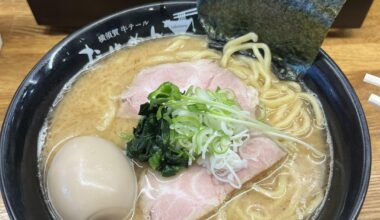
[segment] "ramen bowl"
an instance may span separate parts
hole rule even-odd
[[[192,34],[201,35],[205,34],[197,18],[196,7],[195,3],[182,1],[147,5],[126,10],[109,16],[82,28],[64,39],[46,54],[35,66],[26,77],[18,89],[10,105],[4,120],[0,140],[0,174],[3,199],[9,215],[13,219],[51,219],[52,217],[41,190],[38,173],[39,132],[52,105],[58,94],[66,83],[77,73],[106,55],[111,53],[126,45],[135,45],[143,38],[158,38],[165,35]],[[369,182],[371,159],[371,150],[369,133],[364,113],[357,97],[352,87],[342,72],[334,62],[324,51],[320,52],[311,68],[301,76],[302,80],[314,93],[318,95],[327,118],[333,149],[334,158],[331,179],[331,186],[326,200],[316,219],[355,219],[359,213],[365,197]]]

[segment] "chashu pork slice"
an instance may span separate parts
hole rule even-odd
[[[224,70],[225,71],[220,71],[216,74],[213,77],[207,88],[213,91],[215,91],[218,87],[222,89],[228,89],[234,92],[237,102],[241,105],[242,109],[252,113],[255,109],[256,105],[258,105],[258,94],[255,88],[249,86],[235,75],[229,72]]]
[[[214,90],[218,87],[231,90],[235,93],[237,100],[243,109],[247,111],[254,112],[256,106],[258,102],[258,96],[257,92],[254,88],[247,85],[245,83],[232,73],[210,60],[200,60],[192,62],[184,62],[169,64],[163,64],[145,69],[138,73],[131,84],[128,89],[121,94],[121,106],[119,110],[119,117],[132,118],[137,117],[140,105],[148,101],[147,97],[151,92],[155,90],[163,83],[168,81],[176,85],[183,91],[187,89],[191,86],[196,86],[202,88],[208,88]]]
[[[226,198],[234,189],[228,184],[217,181],[208,171],[206,168],[197,165],[193,165],[176,176],[169,178],[165,178],[150,170],[140,178],[139,186],[142,191],[140,202],[144,215],[147,219],[156,220],[172,220],[185,219],[190,220],[200,218],[208,214],[220,206]],[[276,143],[264,136],[256,136],[247,141],[245,145],[240,148],[239,153],[242,158],[247,160],[247,167],[241,170],[237,173],[243,184],[271,167],[285,157],[286,153],[278,147]]]

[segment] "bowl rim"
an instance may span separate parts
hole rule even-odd
[[[14,94],[9,104],[4,116],[3,121],[0,132],[0,188],[3,201],[5,207],[8,215],[11,219],[15,219],[16,215],[13,208],[10,206],[11,200],[10,196],[6,190],[4,186],[5,181],[4,158],[3,160],[4,151],[7,145],[7,140],[5,137],[9,136],[9,130],[12,119],[13,114],[16,109],[16,105],[20,99],[23,93],[26,89],[27,82],[31,79],[33,75],[38,74],[38,71],[41,70],[44,65],[49,62],[51,56],[56,53],[75,38],[96,26],[105,22],[111,19],[119,16],[126,13],[139,10],[144,8],[151,7],[156,7],[162,5],[172,5],[193,4],[197,2],[191,1],[182,1],[178,0],[176,1],[164,1],[160,2],[143,4],[125,9],[119,11],[103,17],[96,20],[90,23],[67,35],[50,49],[46,53],[32,68],[26,75],[19,85]]]
[[[194,1],[166,1],[155,3],[143,4],[122,10],[101,18],[82,27],[70,34],[66,36],[51,48],[33,67],[24,78],[18,87],[10,102],[7,110],[4,116],[3,123],[0,132],[0,185],[3,201],[7,211],[8,216],[12,219],[17,218],[14,209],[10,206],[11,200],[10,196],[4,186],[5,178],[5,163],[3,159],[5,149],[7,146],[7,138],[9,135],[9,129],[12,122],[12,117],[16,109],[16,105],[19,101],[23,93],[26,89],[26,85],[29,80],[41,70],[44,65],[48,62],[52,56],[77,37],[98,25],[126,13],[150,7],[154,7],[164,5],[172,5],[193,4],[197,3]],[[356,219],[362,207],[367,193],[371,175],[372,151],[370,136],[367,122],[364,111],[357,95],[354,89],[347,78],[339,67],[325,51],[320,47],[319,54],[334,71],[341,85],[343,86],[346,93],[355,106],[355,115],[358,117],[364,150],[363,158],[364,162],[362,169],[364,171],[362,176],[360,178],[360,189],[358,192],[358,197],[354,207],[349,214],[349,219]]]
[[[365,200],[367,193],[370,181],[371,172],[372,156],[372,149],[370,136],[369,129],[365,113],[358,97],[355,90],[346,76],[340,68],[326,52],[321,48],[320,48],[319,52],[325,60],[328,65],[333,69],[340,83],[343,87],[350,100],[354,103],[355,109],[355,114],[358,118],[359,123],[360,127],[360,132],[362,136],[362,141],[364,149],[363,152],[363,168],[362,166],[363,173],[360,179],[360,189],[358,192],[358,197],[354,207],[348,217],[350,219],[355,219],[359,216],[360,212]]]

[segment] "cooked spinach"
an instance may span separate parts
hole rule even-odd
[[[147,102],[140,106],[139,116],[142,116],[137,126],[133,131],[133,139],[128,142],[126,152],[127,156],[141,162],[148,162],[149,166],[153,169],[161,172],[162,176],[170,176],[174,175],[183,167],[187,167],[189,158],[184,149],[174,147],[170,146],[170,122],[171,118],[167,111],[167,107],[160,105],[163,100],[168,100],[166,96],[161,94],[166,94],[170,97],[172,91],[164,91],[164,93],[160,93],[159,97],[154,97],[155,102]],[[164,87],[161,89],[168,89]]]
[[[173,176],[182,168],[190,166],[195,160],[208,168],[210,172],[216,175],[220,167],[227,166],[228,172],[235,172],[244,162],[237,153],[239,147],[243,146],[245,141],[249,138],[250,129],[254,129],[271,136],[287,139],[303,145],[317,154],[319,151],[312,146],[280,131],[258,120],[251,118],[250,113],[241,109],[235,98],[235,94],[228,90],[217,89],[213,91],[192,86],[188,88],[186,92],[181,93],[178,87],[170,82],[165,82],[148,96],[148,102],[141,105],[139,113],[141,117],[137,126],[133,131],[133,138],[128,141],[126,153],[128,157],[141,162],[147,162],[151,168],[160,172],[162,176]]]

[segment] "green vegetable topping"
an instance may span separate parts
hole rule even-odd
[[[188,157],[184,150],[174,148],[170,146],[170,122],[163,118],[157,116],[157,112],[164,113],[167,111],[167,107],[161,108],[156,105],[151,105],[146,103],[141,105],[139,115],[143,116],[140,120],[137,127],[133,131],[134,138],[127,143],[127,156],[142,162],[148,162],[150,167],[161,172],[163,176],[169,176],[174,175],[179,169],[179,167],[186,167],[188,164]]]
[[[236,172],[245,167],[247,162],[239,156],[238,150],[250,136],[250,129],[254,129],[270,136],[287,139],[304,145],[316,153],[321,153],[310,145],[275,129],[251,117],[250,112],[244,111],[236,101],[235,94],[229,90],[216,89],[215,91],[193,87],[182,93],[177,86],[169,82],[165,82],[148,96],[148,102],[141,105],[139,113],[142,117],[133,132],[133,138],[127,144],[127,156],[141,162],[147,162],[151,168],[160,172],[164,176],[173,176],[181,169],[189,166],[195,161],[206,168],[220,181],[230,183],[233,187],[240,188],[241,184]]]

